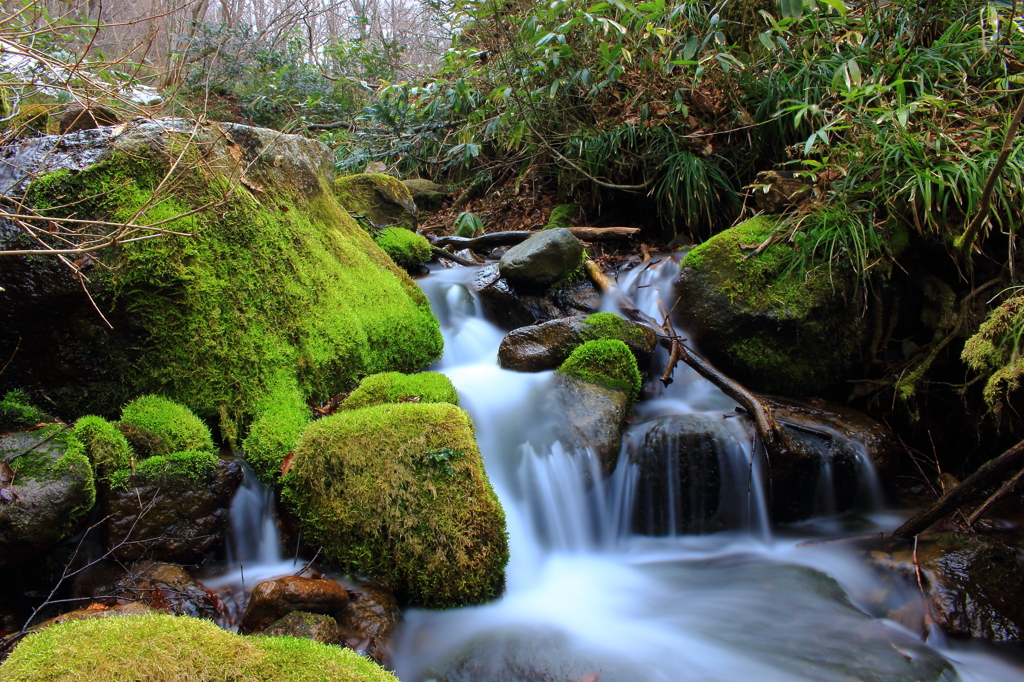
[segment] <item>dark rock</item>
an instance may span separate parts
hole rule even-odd
[[[554,437],[570,450],[589,447],[599,463],[602,476],[609,476],[614,470],[620,453],[622,438],[622,430],[629,412],[629,401],[625,393],[608,389],[567,375],[556,374],[551,390],[546,397],[544,413],[563,415],[554,425]]]
[[[555,369],[569,356],[574,348],[587,340],[599,337],[586,334],[590,327],[585,316],[575,316],[548,321],[514,329],[503,339],[498,352],[499,365],[505,369],[534,372]],[[639,368],[646,369],[650,364],[657,341],[657,333],[648,326],[623,319],[624,330],[622,339],[634,354]]]
[[[123,490],[104,485],[102,495],[103,514],[108,517],[105,526],[107,547],[113,551],[113,556],[123,560],[149,559],[186,564],[202,562],[210,550],[222,543],[232,497],[240,484],[243,476],[241,464],[236,459],[218,458],[216,471],[196,479],[183,475],[170,475],[149,479],[137,476],[129,478],[129,487]],[[139,514],[140,499],[145,513]]]
[[[14,567],[41,555],[75,532],[84,524],[87,514],[93,506],[96,494],[92,468],[86,456],[80,452],[81,445],[65,438],[66,433],[56,426],[35,431],[11,434],[0,440],[0,463],[18,454],[7,466],[10,471],[0,471],[0,568]]]
[[[116,590],[116,597],[144,604],[156,610],[176,615],[200,618],[215,619],[218,614],[218,599],[208,591],[179,565],[155,562],[140,562],[129,569],[128,574],[119,581]]]
[[[753,195],[757,209],[766,214],[780,214],[807,199],[811,196],[813,188],[813,178],[803,175],[797,177],[793,171],[778,171],[770,170],[759,172],[755,178]]]
[[[601,295],[589,279],[583,278],[568,283],[544,294],[523,293],[513,288],[499,273],[499,266],[495,264],[481,268],[471,286],[478,294],[487,319],[505,329],[511,329],[575,315],[596,313],[600,309]]]
[[[259,631],[293,611],[326,614],[337,614],[343,611],[349,603],[349,596],[346,589],[331,579],[316,579],[290,576],[274,580],[264,581],[254,588],[248,605],[243,616],[239,631],[244,635]]]
[[[1024,570],[1020,566],[1014,551],[998,540],[984,536],[947,532],[918,538],[915,564],[915,542],[889,539],[868,545],[870,560],[875,566],[903,577],[907,583],[917,586],[916,566],[920,568],[930,616],[943,630],[952,635],[983,638],[995,641],[1024,641]]]
[[[563,227],[538,232],[523,242],[510,248],[501,258],[499,262],[500,275],[515,287],[528,291],[542,290],[564,280],[572,273],[580,268],[583,256],[583,247],[579,240]]]
[[[282,637],[293,637],[313,640],[321,643],[334,645],[342,642],[343,634],[336,620],[328,615],[298,611],[293,611],[258,633],[263,636]]]
[[[113,126],[119,122],[117,115],[111,108],[91,103],[88,108],[76,103],[70,105],[61,113],[59,123],[59,133],[63,135],[85,130],[95,129],[104,126]]]
[[[410,179],[401,181],[409,191],[414,203],[420,212],[431,213],[441,210],[444,199],[448,197],[449,193],[446,187],[424,179]]]
[[[360,582],[347,585],[350,600],[346,608],[335,616],[342,629],[345,643],[362,655],[366,655],[382,665],[386,664],[390,642],[402,617],[401,612],[391,593],[380,587],[369,583]]]

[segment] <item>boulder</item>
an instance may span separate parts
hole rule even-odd
[[[534,291],[543,290],[567,279],[570,275],[581,267],[584,252],[582,244],[567,228],[556,228],[536,233],[525,241],[510,248],[501,258],[499,262],[500,275],[514,286],[526,291]]]
[[[81,528],[96,499],[96,489],[93,470],[82,445],[63,425],[53,425],[35,431],[10,434],[0,440],[0,568],[16,567],[28,560],[39,556]]]
[[[638,367],[644,369],[649,367],[657,341],[657,333],[649,326],[626,320],[612,313],[597,313],[587,317],[577,316],[553,320],[512,330],[503,339],[498,352],[499,365],[503,368],[518,371],[543,371],[557,368],[571,353],[575,348],[586,341],[604,338],[613,338],[625,342],[637,360]]]
[[[342,642],[343,635],[336,620],[328,615],[298,611],[292,611],[258,633],[264,636],[273,637],[291,637],[310,640],[332,645]]]
[[[115,126],[119,121],[117,114],[108,107],[96,104],[91,104],[87,107],[80,104],[74,103],[65,108],[60,115],[58,127],[60,135],[70,134],[80,131],[94,129],[103,126]]]
[[[396,178],[380,173],[364,173],[338,178],[335,182],[333,188],[337,200],[345,210],[363,216],[368,223],[367,228],[380,228],[392,226],[415,231],[418,209],[407,187]]]
[[[752,256],[754,250],[774,234],[774,222],[760,216],[721,232],[685,255],[675,290],[683,303],[675,308],[679,326],[688,331],[690,338],[720,370],[755,391],[795,396],[816,395],[844,381],[859,353],[864,326],[859,307],[843,274],[823,268],[802,275],[791,244],[781,241]]]
[[[577,347],[559,367],[557,371],[558,375],[575,378],[613,391],[623,392],[626,396],[628,408],[637,400],[642,384],[642,380],[634,357],[625,343],[616,339],[599,339],[586,342]]]
[[[533,293],[521,291],[512,286],[499,272],[499,265],[495,264],[480,268],[471,286],[479,296],[486,318],[503,329],[511,329],[575,315],[596,313],[600,310],[601,294],[587,277],[570,281],[552,290],[542,293]]]
[[[814,181],[809,174],[798,174],[792,171],[780,171],[770,170],[757,173],[753,184],[755,185],[753,194],[757,210],[768,215],[780,214],[808,199],[812,194]]]
[[[402,182],[409,191],[412,199],[419,211],[425,213],[433,213],[441,209],[444,201],[450,194],[445,186],[423,179],[409,179]]]
[[[171,219],[163,227],[182,234],[114,246],[83,260],[91,296],[113,328],[100,318],[80,282],[59,259],[7,257],[0,273],[0,356],[15,358],[0,376],[0,394],[22,387],[33,397],[45,392],[67,421],[87,413],[112,418],[126,401],[145,393],[158,393],[190,406],[201,418],[219,421],[228,438],[269,408],[266,399],[277,385],[292,385],[295,394],[324,400],[348,389],[365,373],[419,370],[440,356],[443,341],[427,299],[409,276],[382,251],[332,196],[334,154],[323,144],[297,136],[242,125],[163,119],[25,140],[17,147],[0,149],[0,194],[23,198],[29,208],[55,219],[63,217],[150,221]],[[34,248],[21,230],[5,222],[0,225],[0,248]],[[174,165],[171,181],[161,182]],[[94,257],[108,267],[90,265]]]
[[[202,453],[176,453],[187,456],[180,462],[160,457],[148,458],[138,465],[136,475],[112,482],[103,482],[101,496],[105,522],[106,547],[119,559],[132,561],[144,558],[168,562],[189,564],[202,562],[208,553],[223,542],[231,501],[242,479],[242,468],[239,461]],[[153,463],[170,466],[165,470],[141,466]],[[144,508],[140,514],[140,499]]]
[[[115,589],[118,599],[129,599],[137,603],[144,604],[155,611],[160,611],[174,615],[200,618],[215,619],[219,614],[219,600],[179,565],[156,562],[141,562],[130,567],[127,574],[118,583]]]
[[[425,237],[413,231],[397,227],[388,227],[378,231],[374,239],[375,243],[387,253],[397,265],[407,269],[412,269],[432,259],[432,247]]]
[[[927,598],[930,617],[947,633],[957,636],[982,638],[997,642],[1024,641],[1024,570],[1020,566],[1014,551],[998,540],[987,536],[946,532],[920,536],[917,542],[889,539],[866,544],[870,561],[879,568],[902,577],[910,585],[917,587],[917,567],[921,572],[921,582]],[[922,629],[923,623],[919,620],[917,630]]]
[[[258,632],[293,611],[323,614],[336,614],[344,610],[350,600],[346,589],[333,580],[290,576],[259,583],[253,590],[242,619],[239,631],[244,634]]]
[[[625,392],[611,389],[566,374],[558,374],[545,398],[544,413],[563,415],[554,425],[553,435],[571,452],[575,449],[589,448],[599,463],[601,474],[606,477],[614,471],[620,452],[622,440],[622,430],[629,412],[629,399]]]
[[[297,444],[282,496],[291,504],[312,544],[321,546],[327,563],[342,572],[359,574],[379,581],[409,604],[444,607],[483,602],[501,593],[508,550],[503,510],[487,478],[468,415],[452,404],[401,402],[341,411],[309,425]]]

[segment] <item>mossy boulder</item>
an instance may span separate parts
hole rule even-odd
[[[91,295],[114,328],[109,330],[64,264],[40,257],[9,258],[0,271],[0,355],[15,358],[0,378],[0,393],[16,388],[46,392],[67,420],[89,413],[111,418],[129,398],[155,392],[189,406],[204,419],[219,420],[225,438],[244,437],[247,424],[269,408],[264,398],[278,386],[293,386],[301,399],[323,400],[350,389],[361,375],[386,371],[417,371],[439,357],[443,345],[437,323],[420,288],[372,240],[334,198],[333,157],[327,146],[303,138],[240,125],[163,120],[132,122],[129,126],[33,139],[19,154],[19,176],[6,179],[4,190],[20,193],[34,210],[48,216],[156,223],[179,234],[119,245],[96,255],[107,267],[86,267]],[[18,229],[0,225],[0,248],[31,246]]]
[[[581,215],[581,209],[576,204],[561,204],[552,209],[547,224],[543,229],[568,228],[573,226],[573,221]]]
[[[40,423],[52,422],[53,418],[41,410],[33,406],[26,391],[19,390],[10,390],[0,400],[0,433],[36,426]]]
[[[137,398],[125,405],[122,411],[121,422],[155,434],[165,445],[166,453],[182,451],[212,451],[214,447],[210,430],[194,413],[185,406],[158,395],[148,395]]]
[[[379,246],[402,268],[411,269],[432,259],[432,248],[428,240],[423,236],[407,229],[393,227],[382,229],[374,238],[375,243]]]
[[[0,568],[15,567],[42,554],[79,529],[96,501],[96,489],[93,471],[81,442],[65,426],[53,425],[35,431],[16,433],[0,439],[0,462],[7,462],[0,470]]]
[[[254,471],[259,479],[268,484],[273,484],[277,479],[284,459],[298,440],[302,431],[312,418],[312,412],[303,399],[300,390],[295,381],[274,384],[257,408],[257,416],[242,444],[244,458]]]
[[[326,679],[341,682],[396,682],[396,678],[376,664],[350,650],[321,644],[310,640],[285,637],[246,637],[228,632],[205,620],[167,615],[145,615],[132,617],[79,620],[53,626],[25,638],[4,663],[1,676],[4,682],[35,682],[43,680],[68,679],[110,682],[185,682],[227,682],[237,680],[251,680],[255,682],[321,682]]]
[[[347,211],[363,216],[375,227],[393,226],[412,231],[416,229],[416,215],[418,210],[408,188],[399,180],[391,176],[378,173],[365,173],[337,178],[334,183],[333,189],[339,203]]]
[[[601,476],[607,477],[615,470],[621,448],[623,427],[630,412],[630,400],[624,391],[604,386],[563,373],[558,373],[545,399],[543,413],[561,415],[553,424],[553,435],[570,453],[585,448],[596,458]]]
[[[88,415],[79,419],[75,424],[74,434],[83,444],[90,459],[99,475],[110,474],[130,468],[133,451],[127,440],[114,424],[101,417]]]
[[[358,386],[341,404],[340,408],[345,410],[366,407],[383,403],[415,402],[420,403],[446,403],[458,406],[458,395],[448,376],[434,372],[425,372],[408,375],[396,372],[372,375],[363,379]]]
[[[642,380],[637,365],[636,360],[626,344],[616,339],[599,339],[586,342],[576,348],[557,370],[559,374],[573,377],[626,395],[631,406],[639,396]]]
[[[284,477],[284,494],[303,523],[306,535],[323,548],[324,560],[341,570],[380,580],[408,603],[433,607],[450,607],[483,602],[500,594],[508,552],[503,512],[486,476],[469,417],[458,407],[445,403],[406,403],[387,403],[338,413],[309,425],[296,447],[291,471]]]
[[[756,255],[752,252],[774,233],[775,224],[767,218],[755,218],[720,233],[692,250],[683,259],[676,290],[683,303],[676,312],[681,327],[719,369],[754,390],[794,396],[813,395],[843,382],[858,356],[864,325],[842,272],[820,268],[801,273],[799,258],[788,243],[774,243]]]
[[[410,192],[411,197],[419,212],[432,213],[442,209],[444,200],[451,194],[446,187],[424,179],[409,179],[401,181]]]
[[[604,338],[620,340],[627,344],[637,360],[638,367],[646,369],[650,364],[657,341],[657,333],[649,326],[626,320],[613,313],[603,312],[584,317],[577,316],[548,321],[515,329],[504,337],[498,351],[498,359],[501,367],[518,371],[542,371],[557,368],[578,345],[587,341]]]

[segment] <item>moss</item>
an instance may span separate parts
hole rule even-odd
[[[384,371],[416,371],[440,356],[442,345],[438,324],[423,293],[335,201],[322,179],[306,187],[277,189],[254,164],[249,178],[265,187],[262,194],[231,186],[206,165],[181,163],[173,179],[174,193],[155,202],[153,192],[168,168],[166,157],[143,150],[132,154],[118,152],[80,172],[61,171],[38,178],[30,188],[28,202],[44,213],[143,222],[166,220],[215,201],[218,207],[168,222],[163,227],[189,234],[127,244],[109,253],[106,263],[115,267],[91,272],[96,298],[124,320],[120,328],[133,332],[131,372],[125,375],[124,398],[156,392],[189,406],[202,417],[236,424],[239,435],[260,410],[272,382],[283,376],[293,379],[304,398],[326,398],[351,388],[359,375]],[[185,159],[200,158],[197,148],[186,147]],[[83,198],[68,208],[68,197]]]
[[[239,680],[274,682],[319,682],[326,679],[344,682],[395,682],[395,678],[372,661],[348,649],[295,638],[244,637],[221,629],[208,620],[155,614],[139,616],[74,620],[49,627],[24,639],[4,663],[2,677],[5,682],[38,682],[44,680],[89,680],[108,682],[228,682]]]
[[[630,345],[636,345],[645,343],[645,336],[641,328],[636,325],[627,323],[622,317],[613,313],[603,312],[592,314],[586,318],[585,325],[580,332],[580,338],[585,341],[604,339],[615,339]]]
[[[293,448],[305,427],[311,420],[311,411],[302,398],[301,393],[294,380],[281,379],[276,383],[259,409],[256,418],[243,442],[244,457],[259,479],[271,485],[278,477],[283,459]]]
[[[613,339],[600,339],[587,342],[576,348],[562,364],[557,371],[609,389],[619,391],[626,394],[631,404],[639,397],[642,381],[635,358],[627,346],[621,341]]]
[[[292,468],[284,480],[284,496],[294,507],[307,531],[323,549],[327,561],[338,569],[379,579],[394,587],[398,596],[413,604],[435,607],[451,607],[486,601],[500,593],[508,552],[503,511],[487,479],[468,415],[456,406],[443,403],[397,403],[340,412],[309,425],[296,447]]]
[[[214,447],[209,428],[193,413],[186,407],[168,399],[157,395],[147,395],[136,399],[124,406],[122,414],[122,422],[149,431],[166,438],[172,451],[198,450],[203,451],[212,451]]]
[[[40,423],[53,421],[52,417],[31,405],[29,395],[25,391],[16,390],[7,392],[0,401],[0,432],[14,430],[34,426]]]
[[[400,228],[388,228],[381,231],[374,241],[400,266],[404,268],[411,268],[430,260],[432,256],[432,247],[425,237],[409,230]]]
[[[416,230],[416,220],[412,208],[416,206],[408,189],[401,181],[388,175],[373,173],[366,173],[340,177],[335,180],[333,189],[335,196],[342,207],[348,211],[363,216],[372,224],[378,226],[393,226],[411,231]]]
[[[75,425],[75,435],[84,445],[88,455],[97,470],[110,472],[128,467],[133,454],[130,445],[122,433],[110,422],[98,416],[86,416],[80,418]]]
[[[1021,340],[1024,335],[1024,296],[1013,296],[992,311],[973,336],[968,339],[960,357],[972,369],[982,375],[989,375],[982,395],[992,412],[1001,413],[1014,394],[1019,391],[1024,375],[1024,358],[1021,353]]]
[[[66,477],[83,481],[83,485],[75,488],[74,493],[77,504],[64,515],[62,522],[64,527],[60,533],[65,534],[74,529],[78,520],[92,509],[96,499],[96,489],[93,468],[87,456],[85,447],[72,431],[63,425],[55,424],[35,431],[32,435],[45,441],[30,451],[14,459],[10,464],[16,482],[30,480],[41,482],[55,481]],[[0,453],[0,460],[10,454],[18,453]],[[62,491],[67,495],[68,489]]]
[[[341,404],[341,409],[355,409],[383,403],[413,402],[458,404],[458,394],[448,377],[440,373],[426,372],[409,375],[394,372],[371,375],[363,379],[358,386]]]
[[[548,222],[543,229],[568,228],[573,226],[573,221],[580,216],[580,209],[577,205],[571,204],[564,204],[557,206],[551,211]]]
[[[154,479],[176,475],[185,476],[197,481],[216,470],[218,458],[215,454],[208,452],[189,450],[151,457],[141,461],[136,467],[136,476],[146,479]]]

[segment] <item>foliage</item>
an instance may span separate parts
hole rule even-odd
[[[398,227],[382,229],[374,240],[400,267],[410,269],[428,261],[432,258],[432,247],[425,237],[410,230]]]
[[[635,358],[624,342],[613,339],[601,339],[586,342],[577,347],[559,367],[557,371],[609,389],[625,393],[631,405],[639,397],[642,381]]]
[[[122,422],[154,433],[166,439],[172,452],[194,450],[212,452],[214,447],[209,428],[190,410],[185,406],[158,395],[147,395],[135,399],[124,406],[122,413]]]
[[[424,372],[413,374],[404,374],[397,372],[389,372],[369,376],[361,380],[360,384],[341,404],[340,409],[355,409],[385,403],[413,402],[426,403],[447,403],[458,406],[458,395],[449,378],[442,374],[434,372]]]
[[[372,661],[348,649],[290,637],[245,637],[223,630],[208,620],[155,614],[139,616],[80,619],[54,625],[23,639],[3,665],[4,682],[24,682],[48,679],[104,680],[110,682],[123,682],[143,680],[225,682],[242,679],[263,682],[310,682],[328,679],[343,682],[394,682],[395,678]]]
[[[473,237],[484,231],[484,226],[480,217],[474,213],[470,212],[461,212],[456,216],[455,223],[455,234],[460,237]]]
[[[1014,286],[1013,294],[992,312],[972,337],[965,344],[962,357],[969,367],[986,378],[986,385],[983,393],[985,401],[992,410],[998,414],[1010,403],[1013,394],[1020,390],[1024,376],[1024,361],[1021,342],[1024,337],[1024,299],[1017,292],[1019,288]]]

